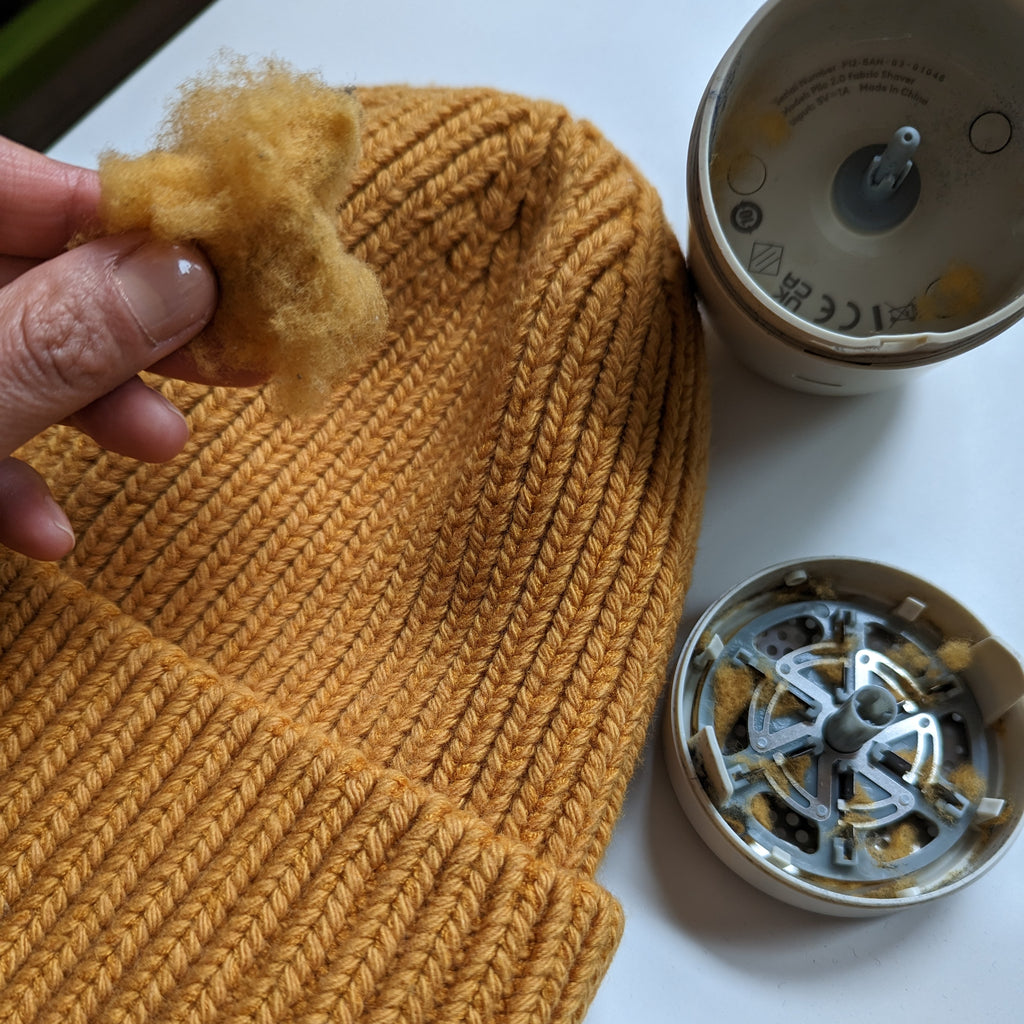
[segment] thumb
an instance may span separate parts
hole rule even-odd
[[[0,458],[51,424],[62,421],[184,344],[202,329],[214,313],[217,281],[204,256],[192,248],[155,241],[140,233],[90,242],[30,269],[0,289]]]

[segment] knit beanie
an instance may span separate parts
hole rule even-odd
[[[339,220],[345,246],[377,270],[390,309],[390,332],[318,414],[283,419],[256,389],[234,391],[166,381],[157,386],[186,412],[193,436],[182,457],[160,466],[111,455],[67,428],[55,427],[20,451],[46,477],[81,539],[59,567],[0,552],[0,1020],[7,1022],[564,1022],[581,1020],[622,932],[622,910],[594,879],[661,687],[695,551],[707,449],[706,390],[698,324],[681,257],[653,189],[594,129],[557,107],[484,90],[365,88],[363,156]]]

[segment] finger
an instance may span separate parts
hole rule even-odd
[[[56,560],[68,554],[74,548],[75,538],[68,519],[49,493],[46,482],[29,466],[15,458],[0,459],[0,543],[31,557],[44,560]]]
[[[248,369],[231,368],[225,365],[226,361],[215,358],[198,361],[190,346],[186,345],[155,363],[150,369],[165,376],[200,384],[233,387],[246,387],[264,384],[269,378],[269,373]],[[0,256],[0,288],[40,264],[40,260],[20,257]]]
[[[224,367],[217,359],[198,361],[190,345],[186,345],[149,367],[152,371],[180,380],[209,385],[218,385],[228,387],[247,387],[266,383],[270,375],[253,370]]]
[[[0,136],[0,210],[4,211],[0,223],[0,252],[10,255],[38,258],[49,258],[61,252],[76,233],[90,226],[96,216],[100,194],[97,172],[56,161]]]
[[[6,454],[50,424],[64,420],[177,348],[199,332],[213,314],[217,284],[207,261],[194,249],[152,241],[137,235],[93,241],[29,270],[0,290],[0,455]]]
[[[183,415],[170,401],[151,389],[138,377],[133,378],[68,417],[67,422],[92,438],[103,448],[146,462],[164,462],[176,456],[186,444],[189,434],[187,423]]]
[[[6,256],[0,256],[0,287],[5,286],[28,270],[38,265],[40,261],[33,258]]]

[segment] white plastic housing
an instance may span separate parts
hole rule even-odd
[[[1024,84],[1024,5],[1014,0],[937,0],[926,7],[904,0],[771,0],[747,24],[713,75],[694,124],[689,153],[690,263],[710,321],[722,339],[755,371],[784,385],[816,393],[862,393],[886,388],[995,336],[1024,314]],[[876,232],[858,230],[842,220],[831,195],[837,172],[852,152],[887,139],[902,124],[919,129],[923,140],[914,160],[921,193],[912,212],[898,226]]]

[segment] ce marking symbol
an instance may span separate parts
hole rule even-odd
[[[829,294],[822,294],[822,304],[819,316],[812,321],[817,324],[826,324],[835,314],[837,309],[835,300]],[[854,329],[859,323],[861,316],[861,311],[858,305],[852,302],[847,302],[844,306],[851,311],[850,319],[845,323],[837,325],[837,330],[846,331]]]

